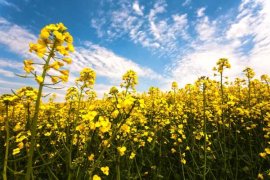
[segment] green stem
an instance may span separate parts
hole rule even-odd
[[[120,166],[120,158],[117,154],[116,168],[116,172],[117,172],[116,176],[116,180],[121,180]]]
[[[31,139],[30,148],[28,156],[27,166],[27,170],[25,179],[28,180],[30,180],[32,175],[33,175],[33,161],[34,149],[36,145],[37,126],[37,122],[38,118],[40,104],[45,77],[47,72],[50,60],[53,56],[54,55],[54,51],[56,44],[56,40],[47,58],[45,65],[43,66],[43,70],[42,75],[43,81],[40,83],[36,101],[35,108],[34,116],[32,121],[30,129],[31,131]]]
[[[142,180],[142,179],[138,165],[136,160],[136,156],[135,158],[135,163],[137,172],[139,176],[139,179]]]
[[[67,157],[68,165],[68,180],[71,180],[72,178],[72,158],[73,144],[73,140],[74,136],[71,134],[70,133],[70,138],[71,140],[69,145],[68,158]],[[79,117],[79,113],[80,109],[82,96],[83,92],[83,91],[82,87],[79,94],[78,105],[76,113],[75,121],[73,126],[74,130],[76,128]]]

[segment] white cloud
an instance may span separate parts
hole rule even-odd
[[[0,86],[1,84],[6,85],[12,85],[17,87],[21,87],[26,85],[26,84],[21,82],[17,82],[5,80],[0,78]]]
[[[16,11],[21,11],[21,9],[19,7],[12,3],[5,0],[0,0],[0,5],[3,6],[14,8]]]
[[[15,61],[13,60],[5,59],[1,59],[0,57],[0,67],[5,67],[19,70],[22,69],[22,63],[15,63]]]
[[[142,13],[144,15],[138,16],[139,5],[137,0],[133,4],[129,1],[123,1],[126,3],[121,3],[119,7],[102,15],[102,17],[107,16],[107,25],[103,24],[102,27],[97,27],[96,24],[102,24],[102,21],[99,20],[99,17],[92,20],[95,23],[91,25],[97,30],[97,34],[105,34],[109,40],[121,38],[128,36],[135,44],[139,44],[144,47],[148,49],[155,54],[157,54],[160,56],[168,56],[175,55],[180,49],[179,45],[179,41],[184,41],[188,39],[188,32],[187,34],[188,24],[187,26],[188,21],[187,14],[172,14],[169,18],[161,16],[168,11],[166,11],[167,4],[165,0],[160,0],[150,5],[152,6],[148,12]],[[130,10],[130,8],[137,9],[136,13]]]
[[[186,0],[182,3],[182,7],[183,5],[184,7],[190,5],[191,1],[192,0]]]
[[[157,15],[165,12],[167,10],[165,9],[167,5],[165,1],[157,1],[154,5],[154,6],[150,11],[149,15],[148,15],[150,23],[151,21],[155,21],[157,17]]]
[[[227,32],[227,38],[232,39],[236,38],[240,38],[251,34],[252,30],[250,27],[253,26],[254,22],[257,21],[253,16],[252,18],[252,14],[247,14],[247,15],[238,20],[238,22],[232,24]]]
[[[141,7],[140,6],[138,1],[135,1],[133,4],[132,9],[133,7],[133,9],[138,15],[143,16],[143,8]]]
[[[183,86],[187,83],[191,83],[199,77],[204,75],[212,77],[213,73],[212,69],[215,65],[218,59],[224,57],[229,59],[232,66],[232,68],[224,72],[232,79],[237,76],[243,76],[242,70],[246,67],[249,66],[254,69],[258,76],[264,74],[270,74],[270,63],[269,59],[270,51],[270,25],[270,1],[266,0],[243,0],[239,6],[237,15],[232,15],[231,18],[224,21],[223,17],[217,17],[216,19],[210,20],[206,15],[202,15],[197,21],[196,29],[198,36],[190,42],[190,49],[183,53],[183,55],[176,60],[174,64],[168,67],[167,71],[171,73],[171,77],[179,82],[179,84]]]
[[[28,30],[27,29],[17,25],[9,22],[5,19],[0,17],[0,44],[2,44],[6,46],[9,50],[17,54],[22,55],[24,56],[22,57],[29,57],[30,54],[28,50],[29,48],[28,43],[36,41],[36,36],[34,35]]]
[[[242,58],[233,51],[230,47],[230,45],[222,46],[218,44],[214,43],[208,43],[201,46],[194,51],[190,53],[188,53],[176,62],[168,71],[172,72],[172,79],[174,79],[182,86],[189,83],[193,83],[197,79],[202,76],[207,76],[213,78],[214,73],[212,69],[215,65],[216,67],[216,63],[219,58],[228,58],[232,66],[232,68],[225,71],[225,75],[227,75],[232,78],[236,77],[240,75],[245,63],[241,62]]]
[[[158,79],[159,81],[163,77],[159,75],[149,68],[143,67],[128,59],[119,56],[107,49],[91,43],[92,42],[87,42],[85,47],[78,47],[73,55],[74,63],[71,67],[71,71],[74,72],[78,72],[82,70],[85,66],[85,65],[89,65],[91,67],[96,71],[98,77],[99,76],[105,77],[114,81],[121,80],[122,75],[127,71],[127,70],[132,69],[137,72],[139,76],[150,79]]]
[[[102,31],[102,27],[106,22],[105,18],[100,18],[102,19],[98,19],[100,20],[98,21],[94,19],[91,20],[91,26],[95,29],[96,29],[97,34],[99,38],[100,38],[104,36],[104,32]]]
[[[204,7],[200,8],[197,10],[197,17],[201,17],[204,16],[206,8]]]
[[[201,18],[203,19],[199,19],[196,26],[196,30],[198,34],[199,39],[203,41],[211,40],[209,39],[213,36],[214,36],[216,30],[215,29],[216,25],[215,27],[215,21],[211,22],[210,22],[208,17],[207,16],[205,16],[203,17]]]
[[[10,71],[3,69],[0,68],[0,73],[2,76],[11,77],[15,77],[14,73],[11,71]]]

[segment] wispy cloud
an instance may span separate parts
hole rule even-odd
[[[3,58],[0,58],[0,67],[5,67],[13,69],[17,69],[18,70],[22,68],[22,64],[20,63],[14,63],[16,62],[15,60],[11,60]]]
[[[85,42],[85,46],[77,47],[76,51],[73,55],[74,63],[71,67],[71,72],[78,72],[87,65],[91,67],[96,71],[97,75],[107,78],[113,81],[121,80],[122,75],[128,70],[132,69],[137,72],[139,76],[146,78],[151,79],[161,80],[163,77],[155,72],[149,68],[140,66],[133,61],[117,55],[111,51],[105,48],[98,45],[92,43],[88,41],[89,42]]]
[[[187,31],[188,27],[188,23],[187,14],[182,13],[172,14],[168,17],[162,17],[167,11],[167,4],[165,0],[159,0],[152,5],[148,11],[143,12],[141,7],[136,0],[133,4],[129,1],[121,1],[121,5],[116,5],[117,7],[99,16],[106,17],[106,24],[98,17],[91,20],[92,27],[96,29],[98,36],[102,34],[104,38],[111,40],[128,37],[130,39],[136,44],[138,44],[148,49],[155,54],[157,54],[160,56],[166,56],[170,57],[176,54],[179,50],[181,41],[185,41],[188,39],[188,35]]]
[[[186,0],[182,3],[182,7],[183,5],[184,7],[189,5],[190,4],[192,0]]]
[[[190,47],[183,55],[176,60],[174,64],[168,67],[167,71],[171,73],[171,77],[176,80],[182,85],[192,82],[202,75],[211,76],[213,75],[212,67],[214,67],[217,60],[222,57],[230,58],[229,59],[232,65],[232,69],[226,71],[226,74],[231,78],[242,75],[242,70],[247,66],[254,68],[255,72],[259,75],[267,73],[268,75],[270,72],[269,68],[270,66],[269,56],[270,52],[270,32],[267,30],[270,29],[270,1],[264,0],[243,0],[239,6],[237,14],[229,17],[218,17],[215,19],[209,20],[206,14],[202,14],[197,21],[196,29],[198,36],[192,40]]]
[[[29,50],[28,52],[29,48],[28,44],[29,42],[33,42],[36,40],[36,36],[34,35],[28,30],[27,29],[12,23],[1,17],[0,18],[0,44],[2,44],[6,46],[9,50],[24,57],[26,57],[30,55]]]
[[[204,16],[204,13],[206,9],[205,7],[201,7],[203,8],[199,8],[197,11],[197,17],[201,17]]]
[[[2,76],[11,77],[15,77],[14,73],[12,71],[8,71],[0,68],[0,73]]]
[[[213,21],[210,22],[208,17],[206,16],[201,17],[198,21],[195,27],[198,34],[198,39],[200,39],[202,41],[212,41],[211,37],[212,38],[215,34],[216,23],[217,22]]]
[[[0,6],[4,6],[13,8],[17,11],[21,11],[21,9],[19,7],[12,3],[5,0],[0,0]]]
[[[134,11],[138,14],[138,15],[143,16],[143,7],[140,6],[138,1],[136,1],[132,4],[134,5],[132,6]]]

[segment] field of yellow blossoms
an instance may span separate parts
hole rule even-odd
[[[270,179],[270,76],[262,75],[259,79],[255,79],[255,74],[250,67],[242,70],[246,77],[228,81],[223,72],[230,67],[229,61],[224,58],[219,59],[213,71],[220,80],[212,80],[206,77],[201,77],[193,84],[188,84],[183,88],[178,88],[177,82],[173,82],[170,91],[164,92],[155,87],[150,87],[148,92],[136,93],[137,75],[133,70],[127,71],[122,77],[121,90],[113,86],[105,97],[97,99],[93,88],[96,76],[92,69],[86,68],[81,71],[80,76],[76,79],[75,86],[68,89],[65,96],[65,101],[61,103],[54,102],[54,97],[50,98],[48,102],[42,101],[44,87],[54,88],[59,84],[68,80],[69,71],[65,69],[65,65],[72,63],[70,55],[74,50],[72,37],[63,23],[46,25],[41,31],[39,38],[36,43],[30,43],[30,52],[34,53],[42,61],[38,62],[30,59],[24,60],[25,75],[20,76],[35,79],[38,85],[38,89],[31,87],[23,87],[9,94],[0,94],[0,164],[1,178],[5,179],[91,179],[95,180],[106,179],[200,179]]]

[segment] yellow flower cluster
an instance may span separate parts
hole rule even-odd
[[[222,73],[223,72],[225,68],[231,68],[231,66],[228,59],[226,58],[220,58],[217,63],[217,67],[213,67],[215,68],[212,70],[217,71],[220,73]]]
[[[132,70],[128,70],[123,76],[122,78],[123,82],[122,84],[121,82],[121,87],[125,87],[126,89],[131,88],[131,89],[135,90],[135,85],[139,84],[138,83],[138,78],[136,72]]]
[[[80,77],[76,79],[76,83],[82,83],[81,88],[81,89],[88,88],[92,88],[95,82],[96,76],[95,72],[91,69],[89,68],[84,68],[80,73]]]
[[[40,63],[36,63],[30,59],[24,60],[24,69],[27,74],[31,73],[35,76],[35,80],[40,84],[44,84],[45,75],[50,77],[53,84],[55,84],[61,81],[67,82],[68,78],[69,72],[68,70],[64,70],[60,69],[64,66],[64,63],[71,64],[72,60],[68,57],[70,52],[74,52],[73,39],[71,35],[67,32],[67,28],[61,23],[57,24],[51,24],[46,26],[42,29],[40,33],[39,38],[36,44],[30,43],[29,47],[30,47],[29,51],[36,54],[38,57],[42,58],[45,62],[44,69],[47,74],[42,75],[36,75],[35,70]],[[48,72],[51,68],[52,71],[60,72],[56,75],[48,74]]]

